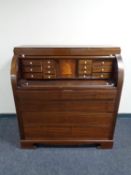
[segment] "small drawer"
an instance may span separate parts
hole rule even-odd
[[[92,76],[92,78],[97,79],[107,79],[111,77],[111,74],[109,73],[93,73]]]
[[[56,78],[56,75],[55,74],[51,75],[53,74],[44,74],[44,79],[52,79]]]
[[[51,66],[55,65],[55,61],[53,60],[44,60],[44,66],[46,66],[53,65]]]
[[[79,70],[79,75],[85,75],[83,74],[90,75],[91,73],[91,69],[89,70],[90,69],[84,70],[86,69],[83,69]]]
[[[46,71],[45,69],[43,73],[45,74],[49,74],[52,75],[56,74],[55,68],[54,70],[52,69],[46,69]]]
[[[79,65],[91,65],[92,64],[92,60],[89,60],[85,59],[83,60],[79,60]]]
[[[27,79],[42,79],[43,78],[42,73],[24,73],[24,78]]]
[[[23,66],[23,72],[42,72],[42,67],[40,66]]]
[[[93,61],[93,67],[96,66],[112,66],[112,61],[108,60],[103,60],[101,61]]]
[[[24,65],[37,66],[41,66],[42,65],[42,61],[40,60],[23,60],[22,63]]]
[[[54,69],[55,68],[54,64],[44,64],[44,69]]]
[[[93,72],[112,72],[112,66],[95,66],[97,65],[93,66]]]

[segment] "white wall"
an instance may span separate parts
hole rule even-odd
[[[120,46],[122,49],[122,54],[124,62],[125,68],[125,79],[121,102],[119,112],[126,113],[131,112],[130,102],[131,98],[131,81],[130,77],[131,73],[131,15],[131,9],[130,0],[70,0],[0,0],[0,113],[14,113],[15,109],[10,82],[10,64],[13,53],[14,46],[33,44],[52,45],[112,45]]]

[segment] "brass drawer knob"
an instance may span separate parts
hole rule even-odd
[[[102,73],[100,77],[103,78],[104,76]]]
[[[50,64],[49,66],[48,64],[48,68],[51,68]]]
[[[83,62],[86,64],[87,62],[88,61]]]
[[[48,73],[51,73],[51,71],[48,71]]]
[[[48,61],[46,62],[49,64],[52,62]]]
[[[32,68],[30,70],[32,73]]]
[[[30,60],[30,65],[32,65],[32,62]]]
[[[106,64],[104,63],[106,62],[102,61],[102,65]]]
[[[85,73],[87,73],[86,69],[84,72]]]
[[[52,76],[48,76],[48,79],[52,78],[50,77]]]
[[[84,69],[87,69],[87,66],[84,66]]]
[[[31,77],[32,78],[35,76],[32,74]]]
[[[102,73],[104,70],[104,68],[102,68]]]

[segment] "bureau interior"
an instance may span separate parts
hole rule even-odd
[[[118,70],[115,68],[117,67],[115,58],[114,56],[108,57],[98,56],[100,57],[83,57],[77,58],[67,57],[60,59],[62,58],[52,57],[38,57],[36,56],[32,57],[28,57],[19,59],[19,63],[21,70],[19,74],[19,78],[23,80],[32,81],[33,80],[39,81],[44,79],[45,80],[61,80],[65,79],[70,80],[102,80],[106,82],[115,84],[116,82],[116,76],[115,78],[116,72],[114,71]]]

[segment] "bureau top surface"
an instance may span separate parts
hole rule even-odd
[[[25,54],[26,55],[56,55],[60,56],[64,55],[65,56],[72,55],[76,56],[74,55],[111,55],[120,54],[121,52],[121,51],[120,47],[116,47],[100,46],[80,46],[74,45],[76,46],[25,46],[15,47],[14,50],[14,54],[17,55]]]

